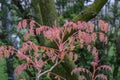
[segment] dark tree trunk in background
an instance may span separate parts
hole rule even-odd
[[[113,27],[115,27],[114,38],[114,42],[116,50],[115,57],[116,58],[115,61],[114,65],[113,78],[116,80],[117,80],[118,72],[119,68],[120,64],[119,66],[120,62],[120,39],[118,33],[120,29],[120,26],[116,24],[118,19],[117,17],[118,11],[118,1],[120,0],[115,0],[114,3],[113,9],[114,7],[113,14]]]
[[[43,23],[43,25],[46,25],[53,26],[55,19],[57,22],[57,14],[55,6],[54,0],[39,0],[39,1],[41,12]]]
[[[2,26],[4,27],[6,36],[5,41],[7,45],[9,45],[14,46],[17,50],[20,46],[20,39],[17,35],[13,34],[13,29],[12,31],[13,27],[11,19],[12,18],[11,15],[10,7],[9,7],[11,4],[11,0],[2,0],[3,4],[2,5],[2,11],[6,13],[3,15],[2,22]],[[7,72],[8,76],[8,80],[15,80],[14,74],[14,70],[13,63],[14,65],[13,61],[13,57],[15,56],[11,55],[10,56],[9,58],[6,58]]]
[[[9,8],[10,7],[6,6],[11,4],[11,0],[7,0],[4,2],[8,5],[2,5],[3,9],[2,7],[2,10],[5,11],[4,17],[2,21],[3,26],[4,26],[7,33],[8,34],[11,34],[11,22],[10,24],[11,13]],[[8,76],[8,80],[15,80],[14,75],[13,61],[13,56],[10,56],[10,57],[6,59],[7,69]],[[6,37],[6,43],[9,44],[11,43],[8,41],[10,36],[8,35]]]
[[[32,4],[34,16],[37,22],[41,25],[43,25],[43,21],[42,18],[43,20],[41,13],[41,9],[38,1],[42,1],[40,0],[32,0]]]

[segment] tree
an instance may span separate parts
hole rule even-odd
[[[2,4],[2,9],[3,13],[6,13],[3,15],[2,22],[3,27],[4,25],[4,30],[6,30],[2,32],[5,32],[3,34],[5,35],[2,35],[5,42],[4,43],[8,45],[13,45],[17,50],[19,47],[19,41],[20,41],[19,37],[17,35],[16,36],[12,30],[14,28],[11,22],[12,21],[11,18],[12,18],[11,15],[10,7],[6,6],[9,5],[11,5],[11,0],[6,0],[8,1],[4,0],[6,1]],[[7,70],[8,76],[8,80],[14,80],[15,79],[14,76],[13,59],[13,55],[10,55],[10,56],[6,58]],[[15,39],[18,38],[19,40]]]
[[[26,32],[24,36],[24,40],[25,42],[23,43],[21,48],[17,50],[13,47],[9,46],[2,46],[0,47],[1,53],[1,57],[3,53],[5,57],[9,57],[10,53],[11,55],[15,54],[18,58],[18,59],[22,61],[20,65],[15,69],[15,74],[17,75],[21,74],[22,71],[26,69],[34,68],[34,69],[36,76],[35,80],[39,80],[39,78],[43,75],[48,73],[49,75],[52,74],[56,76],[54,77],[58,79],[59,80],[61,78],[65,80],[69,78],[60,77],[60,76],[56,74],[51,72],[57,65],[63,63],[66,54],[69,54],[70,58],[68,58],[75,61],[77,58],[77,57],[73,51],[76,46],[78,46],[82,48],[86,46],[87,46],[88,51],[92,51],[92,54],[94,58],[94,61],[90,63],[93,67],[93,73],[91,73],[90,74],[92,74],[92,80],[94,80],[97,78],[102,78],[107,80],[107,75],[106,77],[103,73],[95,76],[96,72],[102,69],[108,70],[112,71],[112,70],[109,66],[105,65],[98,66],[99,60],[99,55],[97,50],[92,43],[94,43],[99,39],[100,41],[108,43],[107,42],[107,36],[103,33],[107,33],[109,31],[108,24],[103,21],[100,20],[98,23],[99,23],[99,27],[101,31],[102,32],[95,32],[94,29],[95,31],[94,23],[88,23],[81,21],[76,22],[78,23],[68,22],[63,25],[63,27],[59,27],[53,26],[55,27],[51,28],[48,26],[41,26],[37,28],[34,27],[39,26],[39,24],[32,20],[26,19],[24,19],[18,23],[18,29],[25,29],[27,26],[27,22],[29,26],[29,28],[27,32]],[[29,41],[29,37],[32,36],[41,35],[39,34],[43,34],[43,36],[55,44],[57,48],[48,47],[44,46],[40,46],[33,43],[35,42]],[[73,70],[72,74],[78,71],[81,71],[89,73],[91,71],[84,68],[77,68]],[[76,30],[76,32],[75,32],[65,40],[64,40],[67,34],[74,30]],[[50,61],[52,65],[49,69],[44,69],[44,68]],[[98,39],[97,37],[97,35],[99,35]],[[71,58],[74,56],[74,59]],[[80,79],[79,77],[78,79]],[[28,23],[29,22],[31,23]]]
[[[41,4],[39,5],[40,7],[38,7],[34,9],[35,10],[36,9],[36,10],[40,10],[42,6],[43,7],[44,6],[44,7],[47,8],[43,10],[41,10],[41,13],[38,13],[45,16],[42,16],[42,18],[41,17],[37,19],[42,19],[41,21],[43,21],[43,24],[51,25],[52,24],[53,26],[54,20],[56,19],[56,12],[55,12],[55,6],[53,2],[55,2],[53,0],[50,0],[50,2],[48,1],[48,4],[44,5],[45,4],[43,0],[43,4]],[[73,21],[75,21],[76,22],[77,20],[84,20],[87,21],[93,18],[93,17],[95,17],[96,15],[107,1],[107,0],[104,1],[101,1],[101,0],[95,0],[93,4],[87,7],[87,8],[83,11],[83,13],[87,13],[86,10],[89,11],[89,8],[91,10],[91,9],[94,9],[92,12],[90,11],[90,14],[85,14],[83,15],[81,14],[83,16],[81,19],[80,15],[77,17],[74,18]],[[52,17],[50,17],[51,15],[48,17],[47,16],[49,13],[46,13],[46,15],[44,15],[45,13],[46,12],[50,10],[50,13],[52,14]],[[19,6],[19,5],[15,5],[18,6],[19,9],[22,11],[23,10],[22,7]],[[13,1],[15,4],[19,3],[20,4],[20,2],[16,0],[15,1]],[[71,69],[70,70],[73,69],[75,66],[73,65],[73,68],[71,67]],[[88,18],[83,18],[88,15]],[[49,7],[45,7],[45,6],[49,5]],[[25,16],[25,19],[27,17],[28,18],[28,15],[27,16]],[[36,11],[36,13],[35,14],[37,14],[38,12]],[[96,9],[96,5],[98,9]],[[53,3],[53,5],[50,4]],[[53,7],[50,7],[50,6],[53,6]],[[40,8],[40,9],[37,9],[37,8]],[[49,19],[52,19],[52,20],[49,20]],[[71,64],[71,63],[73,64],[72,62],[71,63],[69,62]],[[54,19],[53,17],[55,17]],[[45,19],[43,19],[44,17]],[[69,60],[66,58],[66,59]],[[98,7],[98,6],[100,6]],[[47,10],[47,9],[49,9]],[[91,13],[93,13],[91,14]],[[53,16],[53,15],[55,15]],[[51,22],[51,21],[53,21]],[[42,1],[42,0],[41,0]],[[34,2],[34,1],[33,1]],[[99,3],[99,4],[98,4]],[[53,10],[53,11],[52,11]],[[40,12],[40,11],[39,11]],[[22,12],[21,12],[22,13]],[[46,17],[45,17],[46,16]],[[47,22],[46,22],[47,21]],[[63,67],[64,68],[64,67]],[[70,79],[69,80],[70,80]],[[73,80],[73,79],[72,79]]]
[[[53,25],[55,20],[57,20],[57,14],[54,2],[54,0],[39,0],[39,4],[41,9],[41,14],[43,18],[42,18],[44,26],[45,25],[53,26],[51,25]]]
[[[95,0],[93,4],[87,7],[85,10],[82,11],[82,13],[75,17],[73,20],[73,21],[75,21],[75,22],[79,20],[87,21],[95,17],[98,13],[100,10],[108,0],[101,1],[101,0]],[[66,67],[62,67],[65,68],[64,70],[67,70],[68,71],[68,73],[70,73],[71,70],[76,67],[75,66],[74,63],[71,61],[71,62],[67,62],[64,64],[63,62],[63,65],[68,64],[68,65],[71,65],[71,67],[70,67],[66,65]],[[67,77],[69,80],[71,80],[71,79],[74,80],[75,79],[76,80],[76,78],[74,78],[73,76],[70,77],[71,74],[67,74],[67,75],[66,74],[61,74],[62,76],[66,76],[69,75],[69,76]],[[63,71],[58,68],[56,72],[62,73],[60,71]],[[69,59],[66,58],[66,59],[68,61]],[[45,5],[42,5],[42,6],[45,6]],[[59,69],[60,71],[58,71]],[[52,10],[52,9],[51,9]],[[91,10],[92,9],[92,10]],[[54,11],[53,11],[54,12]],[[43,12],[44,13],[44,12]],[[72,65],[71,64],[72,64]],[[69,69],[69,70],[68,70]]]

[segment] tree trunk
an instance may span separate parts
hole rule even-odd
[[[12,45],[10,44],[14,45],[14,43],[11,43],[10,39],[12,34],[11,30],[12,28],[11,21],[10,23],[11,15],[10,8],[6,5],[10,5],[11,4],[11,0],[5,0],[5,4],[2,4],[2,11],[7,12],[3,15],[4,17],[2,20],[2,26],[3,24],[5,31],[6,29],[7,35],[5,39],[6,41],[5,42],[10,45]],[[8,80],[15,80],[14,75],[13,61],[13,57],[14,56],[10,55],[9,58],[6,58],[7,72],[8,76]]]
[[[102,8],[107,2],[109,0],[94,0],[93,4],[92,4],[88,6],[87,7],[87,8],[80,12],[82,13],[79,14],[75,17],[74,17],[73,21],[76,22],[79,20],[88,21],[95,17],[96,17],[96,16]]]
[[[43,24],[46,25],[53,26],[55,20],[56,22],[57,20],[57,14],[54,2],[54,0],[39,0],[40,7],[41,11],[42,18],[43,20]]]
[[[113,14],[113,26],[115,27],[114,38],[114,43],[116,48],[115,59],[116,57],[114,65],[113,78],[116,80],[118,75],[119,69],[120,60],[119,62],[120,59],[120,50],[119,52],[120,48],[120,44],[118,43],[120,43],[119,34],[118,36],[119,28],[120,26],[119,26],[116,24],[118,11],[118,1],[120,0],[115,0],[114,3],[113,9],[114,7]]]
[[[40,6],[38,0],[32,0],[32,4],[34,16],[37,22],[41,25],[43,25],[42,17],[41,12]],[[40,1],[41,0],[39,0],[39,1]]]

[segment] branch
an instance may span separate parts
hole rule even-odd
[[[93,4],[90,5],[79,14],[75,17],[74,17],[73,21],[76,22],[80,20],[84,21],[88,21],[95,17],[103,7],[107,2],[109,0],[94,0]]]
[[[41,73],[41,71],[38,72],[36,77],[38,78],[47,73],[53,70],[59,63],[58,64],[58,59],[56,59],[56,61],[54,65],[49,69]]]

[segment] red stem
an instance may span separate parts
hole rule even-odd
[[[93,78],[95,78],[96,66],[94,64],[93,69],[92,80],[96,80]]]

